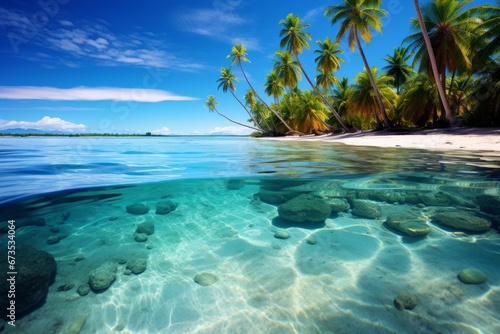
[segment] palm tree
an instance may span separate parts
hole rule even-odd
[[[333,90],[333,95],[335,99],[337,109],[341,115],[345,115],[347,111],[347,105],[351,91],[351,87],[349,86],[349,82],[347,77],[343,77],[336,85],[337,88]]]
[[[275,54],[276,60],[274,60],[274,66],[273,68],[276,72],[278,76],[281,80],[284,86],[287,87],[289,92],[296,88],[298,84],[302,77],[300,72],[300,68],[298,64],[294,59],[294,56],[290,52],[286,51],[278,50]]]
[[[278,119],[282,122],[289,131],[294,131],[282,118],[279,114],[275,111],[260,97],[251,84],[246,75],[243,69],[242,62],[250,62],[247,57],[246,48],[240,43],[236,43],[232,48],[231,53],[226,57],[232,57],[231,66],[237,63],[249,87],[253,90],[255,95],[269,110],[275,114]]]
[[[421,73],[407,81],[403,93],[401,94],[398,109],[401,109],[401,116],[404,121],[411,123],[412,126],[423,127],[431,120],[435,123],[437,120],[437,107],[439,103],[439,97],[437,93],[435,81],[434,80],[430,80],[428,76]]]
[[[421,60],[420,68],[428,70],[440,85],[437,85],[441,102],[451,126],[459,126],[459,122],[453,113],[446,98],[446,73],[457,73],[470,72],[474,55],[471,49],[472,41],[476,38],[474,31],[482,21],[472,15],[472,12],[463,8],[472,0],[435,0],[424,6],[421,11],[418,0],[413,0],[418,18],[411,21],[413,28],[419,31],[405,39],[411,43],[410,47],[416,50],[415,61]]]
[[[221,70],[221,75],[217,82],[220,82],[218,89],[222,87],[223,92],[226,93],[228,90],[232,95],[245,110],[251,118],[255,126],[263,133],[265,132],[257,122],[256,120],[241,101],[238,98],[234,93],[236,88],[234,83],[238,81],[233,73],[232,73],[230,68],[226,68],[222,67]]]
[[[394,48],[394,55],[388,55],[385,59],[387,62],[389,64],[382,69],[386,70],[388,75],[391,75],[394,79],[394,84],[396,88],[397,93],[400,94],[400,87],[410,78],[413,73],[413,68],[406,62],[412,57],[412,53],[408,53],[409,48],[402,47]]]
[[[356,75],[354,84],[348,102],[348,109],[350,114],[359,114],[364,116],[366,123],[368,123],[372,116],[374,116],[378,127],[382,125],[377,114],[378,105],[375,100],[375,95],[373,87],[367,71],[364,71]],[[392,76],[385,74],[378,75],[378,70],[375,66],[371,71],[377,87],[379,88],[381,98],[385,107],[392,110],[397,101],[397,95],[392,88],[392,84],[394,80]]]
[[[209,95],[206,101],[204,106],[209,108],[209,111],[212,112],[214,111],[221,116],[225,118],[231,122],[257,131],[260,131],[260,129],[255,128],[238,122],[231,119],[219,112],[216,107],[218,103],[215,99],[215,96],[211,95]]]
[[[357,46],[359,50],[366,70],[374,90],[377,103],[384,119],[384,123],[387,128],[392,128],[392,123],[387,116],[381,96],[374,79],[360,42],[359,35],[367,43],[371,42],[372,35],[370,28],[380,33],[382,25],[380,18],[388,13],[384,10],[380,9],[381,0],[344,0],[344,5],[328,6],[324,13],[325,16],[331,16],[331,23],[333,25],[341,20],[340,30],[336,37],[336,41],[338,44],[347,32],[348,36],[348,43],[352,52]]]
[[[279,76],[277,71],[274,68],[271,72],[266,75],[266,83],[264,84],[265,88],[265,92],[268,96],[272,96],[274,99],[276,104],[279,104],[279,97],[283,96],[284,92],[284,86],[282,81]]]
[[[500,0],[497,0],[497,5],[483,5],[475,8],[472,10],[487,14],[486,18],[476,29],[476,34],[483,43],[483,45],[479,52],[480,57],[478,63],[485,63],[488,58],[498,53],[500,46]]]
[[[319,73],[315,78],[317,86],[321,87],[328,97],[328,91],[333,88],[333,86],[339,83],[338,79],[332,74],[340,68],[340,63],[345,61],[337,55],[343,53],[343,50],[340,49],[338,43],[333,43],[331,39],[327,37],[323,42],[319,40],[316,42],[320,48],[313,52],[321,54],[314,60],[317,64],[317,69],[316,69]]]
[[[304,133],[314,133],[323,132],[329,128],[325,125],[325,120],[328,119],[329,112],[318,96],[313,91],[309,90],[303,91],[297,90],[295,94],[287,94],[284,100],[284,108],[287,108],[290,114],[291,121],[298,130]]]
[[[287,47],[286,48],[289,52],[293,53],[299,67],[304,75],[304,76],[311,86],[321,99],[329,108],[343,129],[347,132],[351,131],[344,122],[335,109],[325,97],[320,92],[308,76],[301,63],[298,55],[302,52],[304,48],[309,48],[308,42],[311,38],[310,34],[302,30],[310,26],[309,24],[303,24],[299,17],[291,13],[287,15],[286,19],[279,22],[283,27],[280,32],[280,37],[283,37],[279,44],[281,48]]]

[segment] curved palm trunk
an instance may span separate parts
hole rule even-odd
[[[384,123],[385,127],[389,129],[393,127],[393,125],[387,115],[381,98],[380,93],[376,84],[372,73],[366,58],[360,42],[359,39],[357,31],[356,30],[355,36],[356,42],[362,58],[367,73],[375,93],[376,100],[384,120]]]
[[[326,104],[345,132],[353,132],[353,130],[348,128],[347,126],[335,109],[329,102],[321,93],[315,85],[314,85],[305,71],[299,59],[298,54],[299,53],[295,53],[295,57],[300,68],[306,79],[317,94],[323,102],[325,104]],[[331,126],[322,121],[330,130]]]
[[[258,131],[260,131],[259,129],[243,124],[236,121],[232,120],[223,114],[218,111],[218,110],[214,108],[213,111],[214,109],[217,113],[218,114],[226,119],[231,122],[239,125],[242,126]]]
[[[460,122],[455,116],[449,106],[444,88],[440,84],[440,76],[437,67],[437,65],[433,50],[431,43],[420,9],[418,0],[414,0],[414,3],[418,19],[428,53],[431,66],[433,74],[436,84],[441,102],[445,111],[446,116],[450,122],[450,127],[455,127],[460,126]]]
[[[241,64],[240,62],[239,66],[241,71],[245,78],[245,79],[257,98],[280,120],[286,127],[289,131],[294,131],[283,119],[279,114],[275,111],[260,97],[251,84],[248,79],[245,73]]]
[[[254,117],[248,110],[245,106],[237,97],[231,89],[230,91],[233,96],[240,104],[245,110],[251,118],[255,126],[263,133],[266,131],[260,126]]]

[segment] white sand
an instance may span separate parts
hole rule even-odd
[[[337,143],[342,143],[347,145],[385,147],[416,149],[437,150],[458,150],[481,151],[500,151],[500,128],[457,128],[455,129],[439,129],[425,130],[410,132],[376,132],[360,131],[350,134],[314,136],[291,137],[285,137],[263,138],[270,140],[289,140],[312,141],[321,141]]]

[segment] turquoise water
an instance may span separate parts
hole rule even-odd
[[[17,319],[15,330],[6,324],[5,333],[65,333],[78,316],[86,319],[80,333],[500,333],[498,314],[500,307],[500,239],[495,227],[499,222],[500,212],[485,201],[500,201],[500,154],[496,152],[435,152],[354,147],[316,142],[280,142],[228,137],[96,138],[0,138],[0,221],[16,220],[16,242],[19,247],[28,245],[52,254],[57,262],[57,274],[42,305]],[[332,207],[346,206],[320,222],[292,221],[281,218],[278,209],[283,203],[302,195],[310,195]],[[117,269],[114,280],[107,290],[80,295],[76,289],[88,283],[90,273],[105,263],[112,263]],[[437,216],[457,213],[459,217],[476,218],[493,226],[479,233],[443,225]],[[429,233],[419,237],[407,235],[387,225],[386,220],[397,215],[412,215]],[[478,268],[487,275],[487,281],[480,284],[465,284],[456,277],[463,268]],[[401,293],[408,293],[418,298],[415,308],[399,311],[393,301]],[[154,223],[155,231],[143,242],[136,241],[134,234],[138,225],[144,222]],[[147,270],[137,275],[127,272],[127,265],[139,258],[147,261]],[[207,287],[196,283],[194,278],[201,273],[211,273],[217,280]],[[149,212],[141,214],[127,213],[127,206],[136,202],[148,206]],[[357,200],[367,204],[377,212],[371,217],[356,210]],[[175,210],[158,215],[157,204],[175,203]],[[289,233],[288,239],[275,238],[276,231]],[[2,245],[7,245],[7,235],[1,235]],[[54,237],[60,241],[48,245]]]

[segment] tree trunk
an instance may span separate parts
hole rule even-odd
[[[297,53],[295,53],[295,57],[300,68],[305,77],[313,89],[317,94],[323,102],[324,104],[328,106],[328,107],[345,132],[353,132],[353,130],[348,128],[347,126],[335,109],[329,102],[320,92],[317,88],[312,82],[305,71],[300,61]],[[331,128],[331,126],[330,126],[324,122],[323,123],[329,128]]]
[[[242,126],[258,131],[260,131],[259,129],[243,124],[236,121],[232,120],[223,114],[221,113],[216,109],[214,109],[217,113],[218,114],[226,119],[231,122],[239,125]]]
[[[268,105],[267,104],[258,94],[253,87],[249,81],[240,63],[239,65],[241,70],[248,84],[253,91],[255,95],[266,107],[267,108],[282,122],[289,131],[294,131],[283,119],[281,116]]]
[[[420,9],[418,0],[414,0],[414,3],[418,19],[423,36],[426,46],[428,52],[429,60],[431,64],[432,71],[436,84],[441,102],[445,111],[446,116],[450,122],[450,127],[456,127],[460,126],[460,123],[451,110],[449,106],[448,102],[446,98],[446,94],[441,84],[440,76],[437,67],[437,65],[433,50],[431,43]]]
[[[358,47],[359,50],[366,70],[375,93],[375,95],[378,105],[383,117],[385,127],[389,129],[393,127],[393,125],[387,115],[381,98],[380,93],[376,84],[372,73],[366,58],[360,42],[359,39],[357,31],[356,30],[355,36]]]

